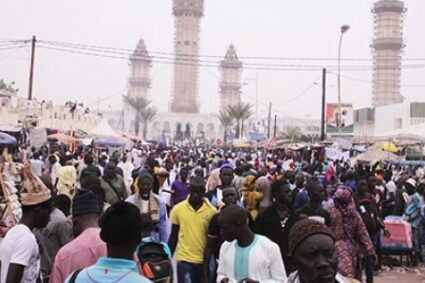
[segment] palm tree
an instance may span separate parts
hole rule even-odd
[[[154,121],[157,113],[157,111],[155,108],[149,107],[141,111],[141,113],[140,113],[143,124],[143,128],[142,133],[143,139],[146,140],[148,125],[150,123]]]
[[[294,140],[298,140],[301,136],[301,129],[298,127],[291,126],[287,126],[285,130],[286,131],[281,132],[281,135],[290,140],[291,142],[291,144]]]
[[[232,126],[234,119],[232,116],[230,116],[228,112],[224,111],[220,111],[218,115],[217,115],[220,121],[220,122],[224,129],[224,136],[223,141],[225,145],[227,142],[227,131],[230,126]]]
[[[248,103],[244,105],[243,112],[241,123],[241,137],[243,137],[244,131],[244,121],[248,120],[250,117],[254,115],[254,113],[252,109],[252,105],[251,105]]]
[[[247,119],[253,115],[252,107],[253,106],[248,103],[244,103],[240,102],[238,104],[234,105],[229,105],[226,109],[227,113],[236,120],[236,138],[239,138],[243,136],[243,122]]]
[[[140,123],[142,119],[141,114],[141,113],[146,110],[151,102],[145,98],[141,97],[135,97],[128,95],[124,97],[124,102],[128,104],[134,110],[135,114],[135,130],[134,128],[136,137],[137,136],[139,135],[140,127]]]

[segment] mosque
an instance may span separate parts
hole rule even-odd
[[[224,130],[217,116],[218,113],[204,114],[200,113],[199,86],[199,66],[200,28],[200,23],[204,13],[204,0],[173,0],[173,13],[175,26],[174,49],[175,56],[174,61],[174,75],[168,112],[158,112],[154,120],[148,127],[147,136],[149,140],[163,140],[177,142],[223,139]],[[238,58],[235,46],[230,44],[227,51],[219,65],[221,76],[219,85],[220,103],[220,110],[224,110],[227,106],[238,104],[241,100],[241,76],[243,64]],[[149,99],[149,90],[151,86],[150,73],[152,61],[143,39],[140,39],[134,52],[129,58],[130,62],[129,95],[135,97],[143,97]],[[134,114],[126,106],[124,111],[104,112],[104,116],[112,127],[121,131],[134,132]]]

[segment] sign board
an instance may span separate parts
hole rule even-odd
[[[265,139],[266,138],[264,133],[258,132],[250,132],[249,135],[249,140],[254,141],[260,141]]]
[[[47,133],[45,128],[34,128],[36,129],[32,129],[29,135],[29,137],[30,145],[34,147],[39,148],[47,141]]]
[[[342,136],[353,136],[354,128],[354,114],[353,107],[351,103],[341,103],[341,116],[338,110],[338,103],[327,103],[326,112],[326,133],[331,136],[340,136],[340,132]]]

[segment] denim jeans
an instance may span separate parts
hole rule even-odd
[[[203,275],[203,264],[195,264],[183,261],[178,261],[177,264],[177,271],[178,283],[200,283]]]

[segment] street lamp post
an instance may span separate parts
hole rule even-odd
[[[339,136],[343,135],[342,134],[342,122],[341,101],[341,50],[343,35],[350,29],[350,25],[342,25],[340,29],[341,30],[339,42],[338,53],[338,74],[337,78],[338,98],[338,112],[339,118],[338,116],[339,122],[337,119],[337,126],[339,130]]]

